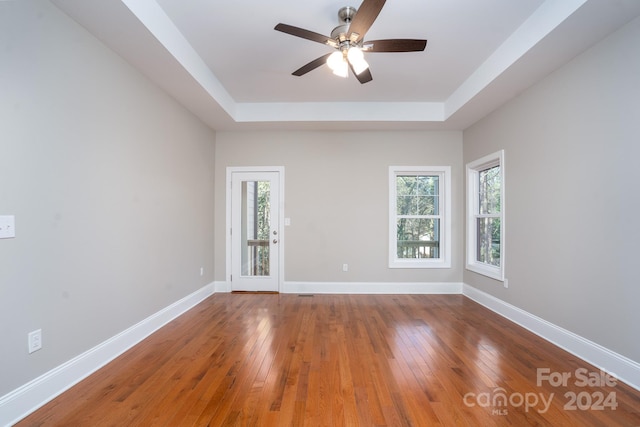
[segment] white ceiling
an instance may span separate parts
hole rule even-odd
[[[325,65],[301,77],[291,76],[295,69],[332,50],[328,46],[275,31],[276,23],[285,23],[326,35],[338,24],[337,11],[344,6],[359,6],[359,0],[234,0],[51,0],[55,4],[213,128],[219,130],[248,129],[464,129],[613,31],[640,14],[639,0],[388,0],[364,39],[413,38],[428,39],[425,52],[366,54],[374,80],[363,85],[351,76],[346,79],[334,76]]]

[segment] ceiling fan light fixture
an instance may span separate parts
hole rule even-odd
[[[348,77],[348,65],[343,55],[342,51],[336,51],[331,54],[327,59],[327,64],[332,71],[336,75],[344,78]]]
[[[348,65],[346,61],[343,61],[341,65],[337,68],[333,70],[333,74],[343,78],[347,78],[348,76]]]
[[[347,58],[349,62],[353,68],[355,74],[359,75],[364,71],[369,68],[369,65],[364,58],[364,53],[363,55],[362,49],[356,46],[349,47],[347,54]]]

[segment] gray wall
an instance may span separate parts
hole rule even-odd
[[[640,233],[636,216],[640,209],[640,168],[635,164],[640,157],[640,19],[636,19],[517,98],[464,132],[464,159],[466,163],[501,148],[505,148],[506,196],[506,276],[509,280],[509,289],[503,289],[502,284],[465,270],[464,282],[636,361],[640,361],[640,309],[640,280],[636,264],[639,251]]]
[[[0,214],[15,214],[17,238],[0,241],[0,396],[87,350],[207,284],[213,281],[213,175],[215,134],[47,1],[0,2]],[[27,332],[40,328],[43,332],[43,350],[27,355]],[[205,267],[205,275],[200,277],[200,267]]]
[[[285,166],[285,217],[291,218],[291,225],[285,229],[285,281],[318,282],[462,282],[462,190],[462,132],[218,132],[216,140],[216,236],[225,236],[225,175],[227,166]],[[452,269],[388,269],[388,167],[392,165],[452,166],[452,237],[453,241]],[[216,280],[223,281],[225,277],[225,238],[218,238],[216,242]],[[345,273],[341,269],[343,263],[349,263],[349,271]]]

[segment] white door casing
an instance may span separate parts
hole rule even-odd
[[[227,272],[227,281],[232,291],[279,291],[283,278],[283,207],[284,167],[228,167],[227,172],[227,218],[226,222],[227,246],[226,256]]]

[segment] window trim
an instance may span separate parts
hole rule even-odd
[[[389,268],[451,268],[451,166],[389,166],[389,217],[388,264]],[[397,239],[396,180],[396,176],[405,174],[426,175],[439,175],[440,213],[441,220],[440,227],[440,258],[406,259],[397,259]]]
[[[504,150],[500,150],[471,162],[466,165],[467,191],[467,197],[466,258],[466,269],[485,276],[504,282],[505,280],[505,219],[505,175]],[[493,266],[478,260],[477,247],[477,224],[476,219],[480,215],[477,211],[479,204],[479,173],[494,166],[500,166],[500,179],[501,183],[500,196],[500,266]]]

